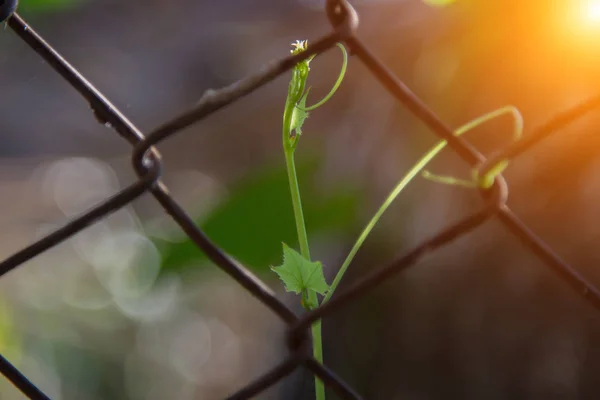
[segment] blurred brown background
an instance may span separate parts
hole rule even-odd
[[[214,267],[183,236],[148,195],[0,279],[0,351],[54,399],[222,399],[264,373],[284,357],[283,324],[227,276]],[[600,390],[595,374],[600,366],[600,315],[569,290],[514,237],[493,220],[324,321],[325,361],[367,399],[596,398]],[[524,115],[526,134],[553,115],[597,93],[600,78],[600,17],[596,21],[594,4],[583,0],[544,2],[460,0],[440,9],[415,0],[352,1],[360,15],[359,37],[450,126],[456,127],[481,114],[511,103]],[[317,38],[329,31],[321,0],[95,0],[77,1],[21,0],[21,16],[145,132],[195,104],[205,90],[222,87],[287,54],[292,40]],[[132,182],[130,147],[109,128],[99,125],[83,100],[8,29],[0,31],[0,258],[7,257]],[[166,164],[164,182],[212,238],[277,290],[289,305],[301,313],[297,298],[286,293],[268,266],[281,263],[281,241],[296,246],[280,140],[282,112],[288,85],[287,75],[159,145]],[[397,181],[436,138],[388,94],[356,59],[350,59],[347,78],[331,101],[311,114],[297,152],[313,257],[323,261],[329,282],[362,228]],[[510,185],[509,206],[566,261],[599,286],[598,263],[599,213],[597,113],[592,113],[512,162],[505,175]],[[361,250],[344,282],[357,280],[364,271],[380,267],[482,204],[476,192],[417,179],[396,201]],[[342,57],[335,49],[313,60],[310,79],[312,101],[326,93],[337,76]],[[502,118],[466,135],[469,141],[487,154],[510,141],[511,120]],[[259,398],[263,399],[311,399],[312,377],[300,370]],[[469,176],[465,165],[448,150],[430,168],[446,175]],[[0,386],[1,399],[21,399],[21,395],[5,381]]]

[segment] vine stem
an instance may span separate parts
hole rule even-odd
[[[426,166],[446,145],[447,141],[440,141],[434,146],[424,155],[417,162],[399,182],[388,196],[363,230],[359,236],[339,270],[321,304],[323,304],[330,300],[346,271],[360,248],[380,218],[399,194]],[[514,139],[517,140],[522,136],[523,124],[521,113],[513,106],[505,106],[477,118],[458,128],[454,133],[455,136],[459,136],[488,121],[504,114],[511,114],[514,118]],[[493,183],[494,175],[500,173],[506,165],[506,161],[503,161],[495,168],[490,171],[486,176],[482,177],[482,182],[489,183]],[[437,178],[429,172],[426,176],[445,183],[458,184],[467,186],[465,181],[445,177]],[[476,187],[477,182],[474,181],[471,186]]]
[[[300,139],[296,136],[295,138],[284,138],[284,151],[294,215],[301,254],[305,259],[310,260],[310,253],[300,194],[294,158],[295,145],[286,145],[286,141],[296,140]],[[313,356],[317,362],[323,363],[322,338],[322,325],[320,320],[311,325],[311,332],[313,347]],[[322,380],[315,375],[315,388],[316,400],[325,400],[325,388]],[[312,307],[318,306],[318,300],[317,293],[312,290],[308,290],[308,300]]]

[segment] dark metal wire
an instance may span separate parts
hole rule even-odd
[[[600,95],[597,95],[571,108],[556,114],[549,120],[531,133],[520,140],[513,142],[501,151],[490,156],[486,162],[479,166],[480,176],[484,175],[492,168],[504,159],[513,159],[559,130],[568,125],[581,118],[592,111],[600,108]]]
[[[0,276],[1,276],[45,251],[54,246],[59,244],[73,235],[96,222],[101,218],[107,216],[121,208],[140,196],[155,182],[160,174],[160,163],[154,163],[149,171],[138,181],[123,190],[98,206],[92,209],[53,232],[9,257],[0,263]]]
[[[600,106],[600,95],[556,116],[524,139],[508,146],[488,159],[464,139],[458,137],[402,82],[381,62],[369,50],[355,35],[359,22],[357,12],[344,0],[327,0],[325,9],[333,31],[310,44],[307,51],[269,63],[256,73],[221,89],[207,91],[195,107],[163,124],[146,136],[138,129],[86,79],[15,13],[7,19],[8,26],[89,103],[94,116],[100,122],[113,129],[133,146],[132,161],[138,180],[92,209],[27,247],[0,262],[0,277],[131,202],[148,191],[207,257],[258,299],[287,324],[289,356],[280,364],[232,395],[228,399],[246,399],[255,396],[283,379],[300,366],[307,368],[344,399],[361,399],[360,395],[330,369],[308,356],[308,329],[312,323],[328,315],[404,270],[414,265],[424,256],[472,231],[495,215],[528,248],[564,281],[592,305],[600,311],[600,291],[574,268],[562,260],[506,206],[508,188],[502,176],[497,177],[492,188],[481,192],[486,204],[483,209],[465,218],[422,243],[385,268],[376,269],[333,297],[330,301],[298,318],[268,287],[248,270],[215,245],[193,221],[185,211],[170,195],[168,189],[159,179],[162,171],[161,156],[154,146],[189,126],[245,96],[288,71],[298,62],[314,54],[322,54],[340,41],[345,42],[349,49],[390,93],[454,150],[465,162],[483,174],[502,160],[515,158],[551,134]],[[0,355],[0,372],[29,399],[46,400],[50,398],[42,392],[5,358]],[[0,8],[0,17],[7,17],[14,9]],[[10,8],[18,2],[8,2]]]
[[[24,375],[4,357],[0,354],[0,370],[3,375],[17,388],[26,396],[30,399],[35,400],[50,400],[50,398],[39,389]]]
[[[357,400],[361,400],[362,398],[350,385],[345,382],[331,370],[324,365],[319,363],[313,358],[308,358],[305,363],[306,366],[314,375],[319,376],[324,383],[331,388],[340,396],[345,399]]]
[[[280,364],[280,365],[258,379],[252,382],[247,386],[227,398],[226,400],[242,400],[251,398],[255,396],[286,377],[294,371],[299,366],[299,360],[295,357],[290,357]]]
[[[312,323],[362,295],[403,270],[416,264],[421,258],[435,250],[451,242],[464,234],[468,233],[482,224],[493,215],[493,209],[487,208],[472,215],[444,230],[430,239],[421,243],[408,253],[385,268],[375,270],[368,274],[363,278],[347,289],[332,297],[330,301],[307,313],[299,320],[297,324],[290,329],[290,334],[294,335],[299,330],[308,328]]]

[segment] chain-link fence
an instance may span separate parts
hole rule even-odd
[[[167,188],[160,180],[162,167],[160,154],[154,146],[205,117],[245,96],[293,68],[296,63],[314,54],[325,52],[339,42],[344,42],[353,57],[357,57],[391,94],[441,138],[468,164],[483,175],[501,161],[514,159],[551,134],[599,106],[600,96],[591,99],[556,116],[521,140],[486,158],[465,140],[455,136],[449,128],[375,57],[355,34],[359,21],[357,13],[345,0],[327,0],[326,11],[333,30],[330,34],[317,40],[311,39],[308,51],[269,63],[258,72],[222,89],[207,91],[196,106],[145,135],[137,128],[88,81],[50,46],[15,13],[7,19],[8,26],[41,57],[88,102],[97,120],[113,129],[133,146],[132,166],[140,179],[96,207],[1,262],[0,273],[5,274],[84,229],[100,219],[127,205],[145,193],[149,192],[171,217],[208,257],[215,264],[252,294],[288,325],[287,344],[290,353],[283,362],[260,378],[231,395],[228,399],[245,399],[256,395],[285,377],[301,366],[308,369],[343,398],[360,399],[360,395],[325,365],[320,364],[312,357],[308,329],[314,323],[339,309],[403,270],[415,264],[425,255],[472,231],[495,216],[537,256],[588,302],[600,310],[600,291],[586,280],[578,271],[563,261],[507,207],[508,186],[501,176],[497,177],[492,189],[480,191],[486,206],[420,244],[403,256],[384,268],[377,268],[333,297],[329,302],[299,317],[282,303],[266,285],[221,250],[201,231],[182,207],[171,197]],[[30,399],[49,399],[42,391],[7,360],[0,355],[0,372]],[[0,18],[6,18],[13,10],[14,1],[3,1]]]

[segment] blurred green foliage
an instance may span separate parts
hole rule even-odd
[[[203,218],[200,226],[213,242],[255,272],[272,274],[268,267],[281,263],[281,242],[297,247],[296,231],[286,171],[283,167],[267,168],[246,177],[231,189],[228,196],[208,215]],[[331,234],[338,237],[352,233],[357,224],[357,216],[361,201],[359,189],[340,184],[339,187],[320,190],[315,179],[318,165],[314,160],[297,164],[300,189],[303,195],[303,205],[309,239],[316,234]],[[163,254],[163,271],[181,271],[186,268],[202,266],[207,258],[190,239],[174,243],[158,240],[156,244]]]
[[[0,353],[14,362],[19,360],[20,356],[20,339],[13,329],[13,317],[11,307],[2,299],[0,299]]]
[[[20,0],[19,5],[18,11],[24,13],[41,12],[45,12],[60,11],[79,5],[90,0]]]

